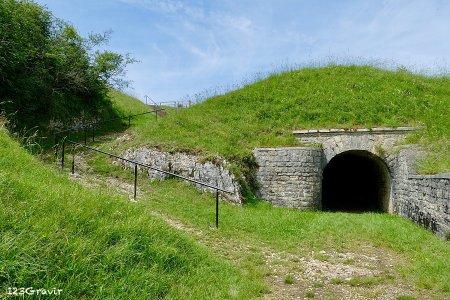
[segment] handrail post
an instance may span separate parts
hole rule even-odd
[[[72,164],[71,173],[74,174],[75,168],[75,145],[73,145],[72,148]]]
[[[219,192],[216,188],[216,228],[219,228]]]
[[[138,171],[137,166],[137,164],[135,164],[134,167],[134,199],[136,202],[137,192],[137,169]]]
[[[95,125],[92,125],[92,141],[94,144],[95,140]]]
[[[62,147],[62,151],[61,164],[61,168],[64,169],[64,165],[65,153],[65,137],[63,140]]]
[[[56,144],[52,147],[54,147],[54,160],[55,164],[57,163],[58,155],[58,145]]]

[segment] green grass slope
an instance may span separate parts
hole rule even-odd
[[[117,112],[118,115],[123,116],[142,113],[150,110],[149,106],[146,105],[142,102],[137,99],[122,92],[115,90],[109,90],[108,96],[111,100],[112,105],[113,109]]]
[[[432,153],[420,166],[422,173],[450,172],[450,79],[446,77],[428,77],[414,74],[404,71],[387,71],[368,66],[329,66],[321,68],[308,68],[279,74],[227,94],[211,98],[204,102],[187,109],[170,114],[156,124],[136,128],[136,139],[129,145],[140,145],[144,144],[172,149],[202,152],[207,156],[219,154],[231,160],[242,160],[249,155],[252,148],[260,146],[287,146],[297,144],[291,132],[295,129],[328,127],[341,128],[384,126],[407,126],[424,125],[428,128],[410,138],[410,142],[418,142]]]
[[[27,287],[63,290],[58,299],[159,299],[163,298],[200,299],[249,298],[258,292],[258,283],[248,279],[228,263],[216,258],[186,235],[177,232],[159,220],[151,217],[138,203],[131,203],[124,197],[113,195],[102,189],[92,190],[70,181],[67,177],[45,166],[23,150],[18,144],[10,139],[5,129],[0,126],[0,298],[7,298],[7,288]]]

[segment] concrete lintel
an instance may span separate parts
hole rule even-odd
[[[299,136],[330,136],[346,134],[403,134],[419,130],[425,127],[376,127],[374,128],[359,128],[353,129],[355,128],[339,129],[320,129],[298,130],[294,130],[292,134]]]
[[[439,174],[423,175],[409,174],[408,179],[426,179],[430,178],[437,179],[450,180],[450,173],[443,173]]]

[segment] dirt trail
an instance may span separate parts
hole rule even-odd
[[[312,298],[321,299],[394,299],[401,295],[409,295],[414,294],[412,287],[402,286],[393,282],[395,275],[393,268],[396,257],[385,252],[371,255],[365,255],[353,253],[343,253],[322,251],[318,253],[309,253],[304,256],[284,252],[276,251],[265,245],[260,246],[250,245],[238,240],[220,237],[212,237],[206,232],[189,226],[164,214],[153,212],[155,216],[165,220],[167,224],[179,230],[190,234],[213,251],[226,259],[231,260],[237,265],[246,258],[246,254],[257,253],[263,258],[267,273],[265,279],[270,289],[270,293],[264,295],[263,299],[308,299]]]

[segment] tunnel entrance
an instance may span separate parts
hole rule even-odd
[[[389,171],[385,163],[377,156],[367,151],[363,151],[355,150],[342,153],[332,158],[325,168],[323,173],[322,188],[322,209],[328,211],[366,212],[371,211],[388,211],[389,207],[390,179]]]

